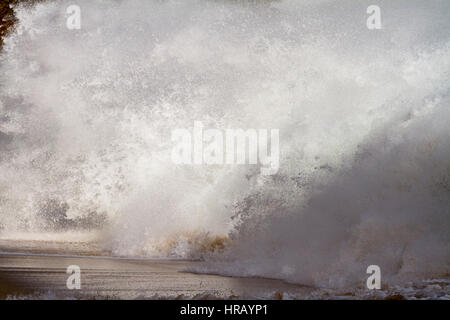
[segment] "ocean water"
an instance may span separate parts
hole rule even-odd
[[[68,1],[51,1],[15,8],[18,20],[15,30],[6,38],[0,57],[0,239],[90,242],[112,255],[135,257],[174,257],[205,260],[204,265],[192,271],[229,275],[266,277],[325,288],[358,287],[365,284],[367,265],[380,265],[383,283],[404,286],[414,280],[449,278],[450,249],[450,3],[446,1],[377,1],[381,11],[382,29],[368,30],[366,8],[373,3],[362,1],[128,1],[79,1],[82,28],[73,31],[66,27]],[[192,127],[197,120],[209,128],[251,128],[280,129],[280,167],[276,175],[262,176],[255,165],[178,165],[171,162],[172,130]]]

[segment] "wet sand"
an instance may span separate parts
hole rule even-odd
[[[175,260],[146,260],[88,256],[69,256],[46,254],[20,253],[2,252],[0,256],[0,298],[21,298],[34,299],[51,298],[62,299],[66,298],[87,299],[139,299],[192,298],[197,299],[220,298],[230,299],[235,298],[279,298],[281,293],[306,294],[313,289],[291,284],[277,280],[256,278],[240,278],[191,273],[183,271],[201,263],[197,261]],[[67,279],[70,275],[66,274],[66,270],[69,265],[78,265],[81,269],[81,290],[69,290],[66,286]]]

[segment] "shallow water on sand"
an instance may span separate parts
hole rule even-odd
[[[275,296],[278,291],[286,292],[292,295],[305,294],[313,289],[270,279],[225,277],[216,275],[196,274],[183,272],[188,268],[200,263],[199,261],[169,260],[128,259],[111,257],[65,256],[53,255],[1,253],[0,258],[0,280],[1,286],[0,297],[5,298],[46,299],[50,298],[63,299],[123,299],[196,298],[205,299],[209,297],[222,298],[268,297]],[[81,270],[81,290],[68,290],[66,286],[68,275],[65,270],[71,265],[78,265]]]
[[[14,241],[2,239],[0,243],[0,299],[181,299],[313,299],[450,299],[450,278],[437,279],[406,283],[401,286],[384,287],[382,290],[370,291],[364,288],[337,289],[316,288],[289,283],[279,280],[261,278],[229,277],[219,275],[191,273],[187,271],[201,267],[203,262],[198,260],[128,258],[107,256],[92,243],[37,241]],[[78,265],[81,270],[81,290],[67,290],[66,281],[69,276],[66,271],[69,265]]]

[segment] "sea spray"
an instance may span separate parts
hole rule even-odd
[[[367,265],[380,265],[384,280],[449,274],[450,149],[449,74],[450,41],[448,31],[449,1],[402,1],[398,2],[380,1],[382,28],[371,30],[366,25],[368,1],[260,1],[77,1],[82,19],[79,30],[66,28],[67,10],[72,1],[43,2],[31,7],[16,7],[17,26],[5,40],[0,59],[0,228],[2,237],[23,232],[45,233],[96,228],[103,248],[117,255],[203,257],[209,261],[204,271],[243,276],[263,276],[322,286],[337,286],[365,283]],[[209,128],[279,128],[279,169],[275,175],[262,176],[254,166],[216,165],[176,165],[171,160],[171,132],[177,128],[189,128],[198,120]],[[207,245],[219,241],[220,246]]]

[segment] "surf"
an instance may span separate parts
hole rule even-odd
[[[366,28],[367,3],[314,1],[146,1],[125,0],[112,3],[80,0],[81,29],[67,29],[65,13],[70,1],[45,1],[32,6],[18,6],[15,10],[18,21],[14,29],[4,40],[0,61],[0,236],[16,240],[19,234],[54,234],[57,239],[73,232],[75,241],[91,240],[113,256],[199,258],[206,262],[196,271],[239,276],[252,276],[283,279],[290,282],[327,287],[357,286],[365,282],[367,265],[379,265],[386,283],[449,275],[450,142],[449,84],[450,54],[448,1],[435,1],[431,7],[417,1],[394,3],[379,0],[384,27],[378,31]],[[171,133],[177,128],[190,128],[197,120],[209,128],[279,128],[279,168],[276,174],[263,177],[256,166],[228,166],[178,165],[171,162]]]

